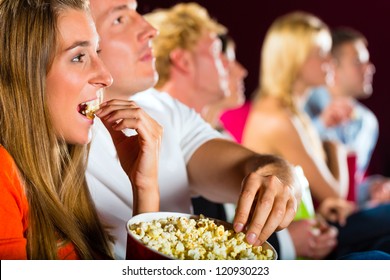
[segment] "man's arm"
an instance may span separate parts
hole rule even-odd
[[[188,169],[191,186],[195,192],[211,200],[218,202],[237,202],[237,208],[234,223],[235,231],[241,231],[247,228],[247,240],[253,244],[263,243],[274,231],[287,227],[294,217],[301,194],[301,189],[290,164],[282,158],[270,155],[259,155],[244,147],[233,142],[221,139],[213,139],[202,145],[191,158],[188,164]]]

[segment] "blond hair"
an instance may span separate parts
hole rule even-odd
[[[273,23],[267,32],[263,45],[261,54],[260,85],[256,98],[261,95],[264,96],[274,96],[278,98],[288,107],[296,112],[292,97],[293,85],[296,80],[300,70],[318,40],[318,36],[324,32],[330,36],[329,30],[326,24],[317,17],[306,12],[296,11],[277,18]]]
[[[220,34],[226,32],[225,27],[221,25],[211,18],[206,9],[195,3],[180,3],[169,9],[159,9],[148,14],[144,18],[152,24],[159,32],[155,39],[153,41],[153,49],[156,60],[156,69],[159,75],[159,79],[156,86],[158,88],[164,85],[170,79],[170,53],[175,49],[179,48],[191,51],[205,32],[215,32],[216,34]]]
[[[57,22],[61,13],[70,9],[89,11],[89,2],[85,0],[1,0],[0,6],[0,142],[11,155],[17,164],[29,205],[27,237],[27,256],[31,259],[58,259],[58,248],[68,242],[72,242],[81,258],[90,259],[98,256],[108,258],[112,257],[108,235],[100,224],[87,187],[85,177],[87,150],[87,145],[71,145],[57,138],[51,120],[47,103],[46,76],[50,69],[56,50],[58,38]]]

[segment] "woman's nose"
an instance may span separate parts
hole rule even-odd
[[[113,83],[113,79],[110,73],[107,69],[103,62],[102,62],[100,58],[99,57],[95,63],[95,69],[96,73],[91,81],[92,84],[98,85],[102,87],[108,87]]]

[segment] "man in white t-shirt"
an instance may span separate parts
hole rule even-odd
[[[285,228],[294,217],[301,190],[290,165],[280,158],[268,155],[259,155],[232,142],[222,139],[220,134],[211,128],[198,114],[167,94],[151,89],[146,92],[137,93],[152,87],[157,80],[150,40],[156,36],[157,31],[136,12],[137,0],[91,0],[91,9],[101,41],[100,45],[101,49],[100,56],[113,76],[114,83],[105,93],[105,99],[132,99],[158,122],[164,130],[161,146],[159,170],[160,198],[160,210],[168,211],[191,212],[191,196],[198,194],[217,202],[237,202],[237,208],[234,224],[235,231],[242,231],[247,224],[246,237],[251,244],[263,243],[274,230]],[[102,221],[111,228],[111,232],[116,239],[115,251],[117,258],[124,258],[126,249],[126,222],[132,215],[132,187],[129,179],[120,167],[115,151],[106,130],[101,124],[97,122],[97,129],[91,146],[87,174],[87,178],[91,193]],[[193,80],[186,85],[185,90],[194,90],[194,82],[199,79],[200,69],[190,60]],[[208,75],[215,74],[215,69],[210,68]],[[255,206],[253,214],[249,216],[252,206]],[[131,157],[133,151],[128,151]],[[130,134],[135,132],[126,131]]]

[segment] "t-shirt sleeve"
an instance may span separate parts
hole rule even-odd
[[[26,246],[27,242],[24,235],[27,227],[27,199],[23,190],[18,174],[16,166],[10,155],[6,152],[4,148],[0,147],[0,228],[0,259],[27,259]]]
[[[180,143],[183,153],[186,164],[188,162],[195,151],[203,144],[208,141],[212,139],[219,138],[226,138],[220,133],[214,129],[194,110],[178,102],[177,106],[179,115],[182,122],[181,139]]]
[[[140,107],[144,109],[158,122],[164,127],[164,135],[170,134],[169,141],[177,141],[181,148],[185,162],[187,163],[193,154],[201,145],[210,140],[216,138],[224,138],[221,134],[210,126],[196,111],[170,96],[170,95],[164,92],[159,92],[153,88],[135,95],[131,97]]]

